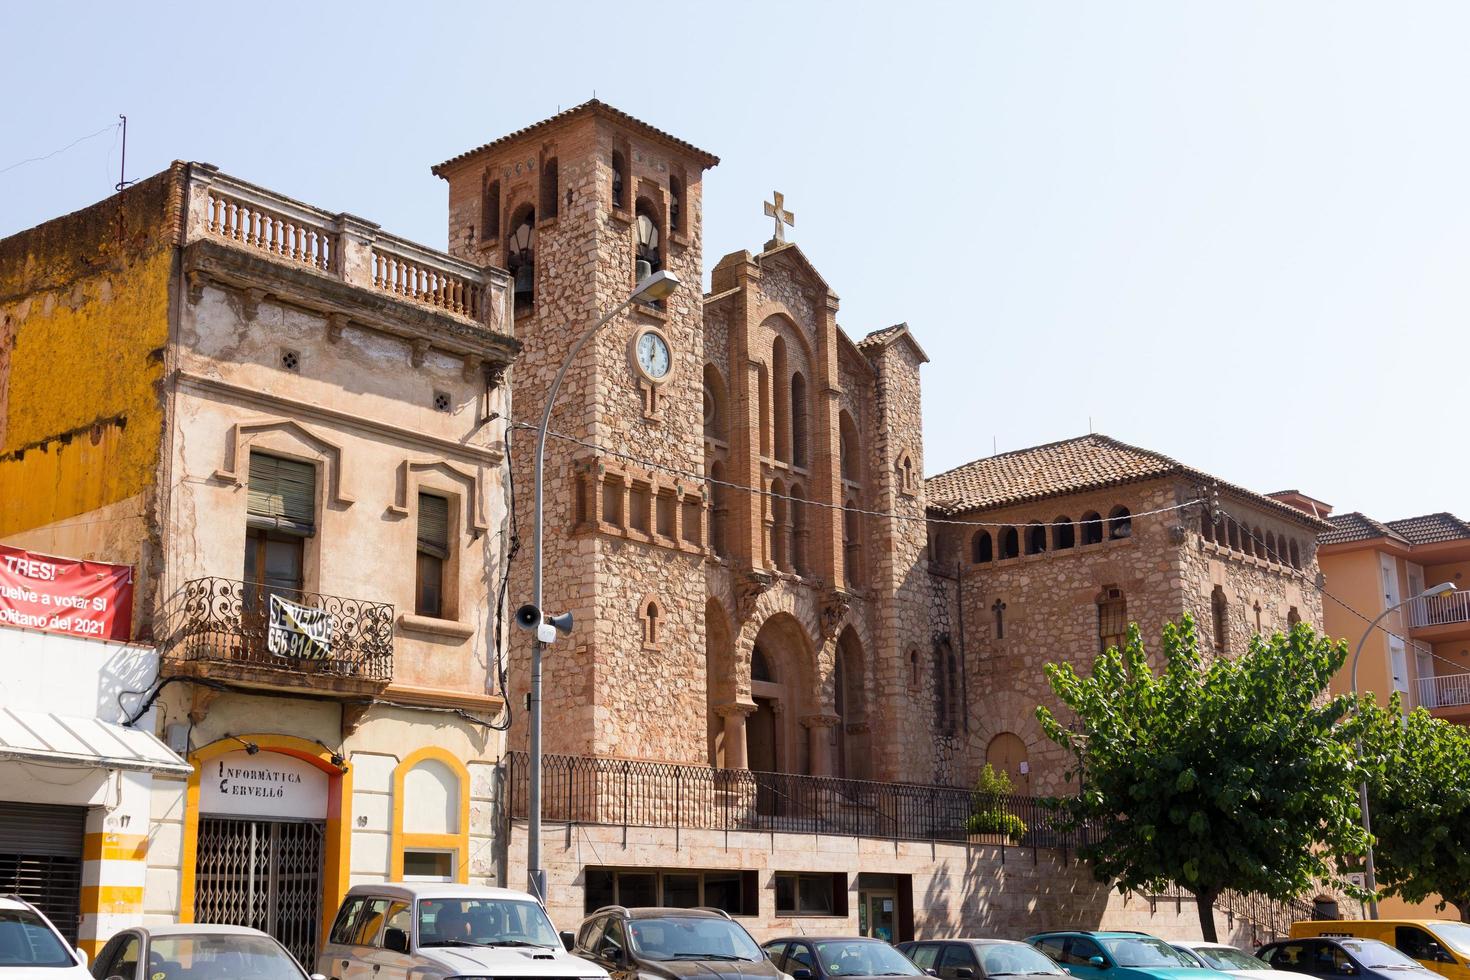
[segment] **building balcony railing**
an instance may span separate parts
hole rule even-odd
[[[214,577],[186,581],[178,601],[167,645],[165,663],[176,672],[227,679],[273,687],[314,687],[353,693],[386,687],[393,674],[394,608],[391,604],[279,588]]]
[[[1263,895],[1225,890],[1216,898],[1216,908],[1231,917],[1240,916],[1250,925],[1252,946],[1290,937],[1291,923],[1318,918],[1310,901],[1276,901]],[[1152,908],[1163,902],[1175,903],[1176,914],[1182,914],[1185,907],[1195,905],[1195,895],[1176,883],[1165,888],[1149,891],[1145,896]]]
[[[554,822],[673,829],[677,834],[683,830],[781,832],[918,841],[979,842],[998,845],[1073,850],[1086,834],[1062,828],[1062,817],[1040,797],[982,794],[960,787],[880,782],[592,757],[546,756],[543,763],[542,818]],[[513,819],[527,818],[530,756],[515,752],[505,755],[507,814]],[[981,810],[995,827],[1010,826],[1011,833],[977,834],[970,831],[970,817]],[[1019,818],[1023,831],[1001,814]]]
[[[1419,678],[1419,704],[1426,708],[1431,708],[1470,706],[1470,672],[1458,673]]]
[[[1466,623],[1470,623],[1470,591],[1456,591],[1449,594],[1411,599],[1409,605],[1409,622],[1411,628],[1421,628]]]
[[[384,293],[480,324],[509,331],[503,289],[496,289],[488,272],[477,266],[383,231],[379,226],[348,214],[333,214],[226,175],[207,165],[193,165],[189,226],[191,239],[217,240],[261,254],[277,262],[308,268],[339,280]]]

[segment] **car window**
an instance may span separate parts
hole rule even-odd
[[[1323,944],[1319,950],[1317,956],[1320,972],[1338,975],[1347,975],[1355,972],[1355,964],[1347,952],[1340,947],[1332,944]]]
[[[103,977],[121,977],[125,980],[135,980],[141,945],[139,937],[134,933],[128,933],[121,938],[108,963]]]
[[[1441,942],[1447,944],[1462,957],[1470,958],[1470,924],[1440,921],[1434,924],[1435,933]]]
[[[1377,940],[1347,939],[1339,941],[1336,945],[1358,965],[1369,969],[1390,968],[1419,967],[1416,962],[1387,944]]]
[[[679,959],[694,960],[703,959],[759,962],[764,960],[764,954],[759,946],[741,926],[727,917],[668,915],[659,917],[630,920],[628,924],[629,949],[640,959],[662,961]],[[801,953],[788,950],[788,961]],[[806,949],[806,962],[810,964],[810,950]]]
[[[787,952],[787,967],[786,972],[790,973],[793,968],[804,968],[815,973],[816,969],[811,947],[804,943],[792,943]]]
[[[1062,971],[1054,962],[1035,948],[1019,943],[989,943],[980,948],[980,956],[985,975],[989,977],[997,977],[1028,974],[1049,974],[1063,976]]]
[[[1163,941],[1147,935],[1105,938],[1101,942],[1115,963],[1124,968],[1162,967],[1166,968],[1191,967],[1195,965],[1191,959]]]
[[[419,946],[465,942],[483,945],[511,942],[520,942],[555,949],[561,947],[561,942],[541,906],[533,900],[484,897],[467,897],[451,899],[420,899],[417,910],[418,918]]]
[[[1039,949],[1055,962],[1062,963],[1064,958],[1065,937],[1044,937],[1036,944]]]
[[[939,944],[929,943],[921,943],[912,946],[907,950],[907,954],[913,963],[921,969],[926,970],[934,968],[940,949]]]
[[[817,942],[813,944],[823,972],[827,977],[867,977],[920,976],[920,971],[898,951],[885,942],[859,938]]]
[[[366,901],[363,909],[357,920],[353,933],[352,944],[363,946],[373,945],[382,925],[389,902],[386,898],[371,898]]]
[[[1234,947],[1211,946],[1189,950],[1202,960],[1207,967],[1222,971],[1264,971],[1270,969],[1269,964]]]
[[[366,902],[365,898],[359,896],[347,899],[340,910],[329,935],[329,942],[335,944],[352,944],[354,935],[354,926],[358,915]]]
[[[1102,955],[1102,949],[1096,942],[1086,937],[1067,937],[1065,948],[1061,961],[1065,965],[1089,966],[1092,957]]]
[[[596,917],[589,920],[583,924],[577,939],[578,948],[595,954],[605,921],[605,917]]]
[[[616,953],[611,958],[616,959],[621,958],[626,948],[626,942],[622,920],[609,918],[604,931],[598,942],[598,955],[602,955],[603,947],[612,946]]]
[[[168,977],[249,978],[253,980],[302,980],[303,971],[279,943],[267,936],[228,934],[195,934],[152,938],[149,949],[150,977],[160,972]],[[182,967],[186,963],[190,964],[187,971]]]
[[[774,964],[780,967],[781,959],[785,952],[788,944],[785,942],[774,942],[766,944],[763,948],[766,950],[768,956]]]
[[[1284,943],[1274,947],[1268,947],[1266,951],[1266,960],[1275,969],[1288,971],[1313,973],[1320,972],[1311,943]]]
[[[940,956],[938,970],[941,978],[948,980],[959,980],[959,969],[966,969],[970,971],[970,976],[974,976],[978,967],[978,963],[974,954],[968,944],[958,943],[946,943]]]
[[[385,927],[380,934],[376,943],[380,947],[384,946],[388,929],[397,929],[401,931],[407,936],[411,937],[412,923],[412,906],[403,902],[393,902],[387,909]]]

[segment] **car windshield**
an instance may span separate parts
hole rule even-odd
[[[423,899],[418,902],[418,946],[470,944],[474,945],[533,945],[551,948],[560,946],[555,932],[542,907],[533,901],[495,898],[472,898],[468,899]]]
[[[62,942],[40,916],[28,909],[0,909],[0,967],[21,966],[50,967],[73,966],[76,962]]]
[[[1152,937],[1140,935],[1136,936],[1103,938],[1101,942],[1117,963],[1123,967],[1195,967],[1195,963],[1162,941]]]
[[[1434,932],[1442,942],[1464,956],[1470,957],[1470,924],[1439,921],[1432,924]]]
[[[1423,968],[1416,961],[1383,942],[1375,940],[1339,940],[1340,945],[1362,966],[1369,969],[1382,969],[1405,968],[1418,970]]]
[[[1030,974],[1062,975],[1063,971],[1046,955],[1026,944],[1005,942],[983,945],[977,950],[980,954],[985,973],[988,977]]]
[[[1198,955],[1211,968],[1224,971],[1268,971],[1273,968],[1263,961],[1238,949],[1230,947],[1193,947],[1192,951]]]
[[[663,918],[635,919],[627,922],[633,950],[640,956],[652,960],[701,959],[760,961],[765,954],[744,929],[728,919],[710,917],[671,916]]]
[[[288,953],[274,940],[265,936],[210,934],[154,937],[149,944],[147,977],[187,977],[192,980],[303,980],[305,974]]]
[[[845,940],[814,943],[823,971],[830,976],[919,976],[923,974],[912,962],[886,943],[880,941]]]

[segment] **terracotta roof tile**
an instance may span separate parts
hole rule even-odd
[[[1255,505],[1323,529],[1327,524],[1295,508],[1190,468],[1163,454],[1133,446],[1100,434],[1092,434],[976,460],[926,480],[926,491],[933,506],[950,513],[986,509],[1175,475],[1219,487]]]
[[[1359,512],[1330,515],[1327,519],[1332,528],[1319,535],[1319,544],[1324,545],[1347,543],[1385,537],[1408,543],[1407,539],[1397,533],[1390,527]]]
[[[1454,540],[1470,539],[1470,525],[1450,513],[1441,512],[1432,514],[1387,522],[1387,526],[1412,543],[1418,545]]]
[[[600,113],[641,131],[645,134],[671,143],[695,156],[706,168],[715,166],[720,162],[718,157],[599,100],[593,99],[475,148],[459,154],[431,168],[431,173],[443,177],[443,169],[484,151],[521,138],[542,128],[588,113]]]

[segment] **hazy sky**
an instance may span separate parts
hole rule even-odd
[[[153,174],[175,158],[210,161],[230,173],[333,210],[351,211],[424,243],[444,247],[446,189],[430,165],[595,95],[723,157],[705,181],[705,268],[729,250],[758,248],[770,236],[761,201],[779,188],[797,217],[792,235],[843,299],[839,319],[852,336],[906,320],[932,359],[924,375],[928,473],[990,454],[1099,430],[1264,492],[1289,487],[1386,519],[1449,509],[1468,517],[1464,329],[1470,310],[1470,5],[1459,3],[1243,2],[787,3],[399,3],[81,4],[53,2],[7,6],[8,51],[0,67],[0,169],[56,149],[129,114],[128,176]],[[117,178],[118,149],[110,131],[49,159],[0,172],[0,236],[106,197]]]

